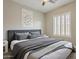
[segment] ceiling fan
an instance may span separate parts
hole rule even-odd
[[[42,3],[43,6],[48,2],[54,3],[58,0],[43,0]]]

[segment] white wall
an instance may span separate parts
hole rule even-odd
[[[24,6],[18,4],[10,0],[3,0],[4,4],[3,2],[4,6],[3,5],[4,10],[3,8],[4,11],[3,15],[4,13],[3,17],[4,15],[3,19],[4,17],[3,23],[4,23],[3,27],[4,25],[3,30],[4,28],[3,32],[3,36],[5,36],[2,38],[7,39],[7,35],[6,37],[7,33],[7,30],[20,30],[21,29],[25,30],[28,28],[23,27],[22,22],[22,17],[21,19],[22,15],[22,8],[26,8],[25,9],[33,11],[33,28],[31,29],[42,29],[43,32],[44,30],[44,14],[40,12],[36,11]]]

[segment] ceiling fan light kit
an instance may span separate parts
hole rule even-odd
[[[50,0],[43,0],[44,2],[48,2]]]

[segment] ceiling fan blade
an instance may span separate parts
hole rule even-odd
[[[48,2],[54,3],[58,0],[43,0],[42,4],[43,6]]]
[[[48,2],[55,3],[55,1],[53,0],[48,0],[50,1]]]

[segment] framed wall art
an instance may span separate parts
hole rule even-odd
[[[29,28],[27,29],[33,28],[33,12],[29,10],[22,8],[22,23],[23,27]]]

